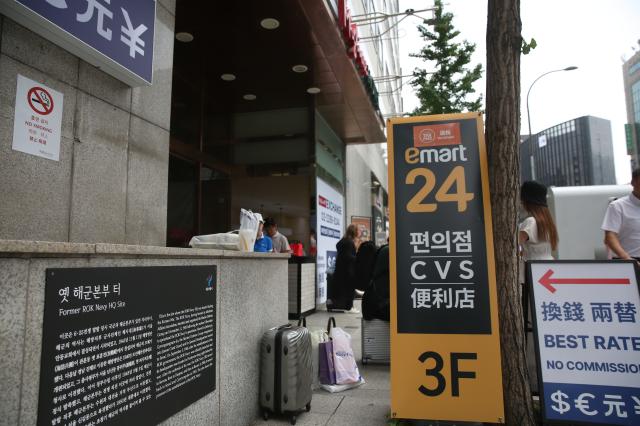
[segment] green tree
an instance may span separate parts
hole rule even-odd
[[[435,0],[434,9],[434,19],[424,21],[424,25],[419,25],[418,30],[426,43],[419,53],[411,54],[412,57],[421,58],[432,71],[426,69],[416,68],[413,73],[414,77],[411,83],[416,90],[416,94],[420,101],[420,106],[414,111],[412,115],[453,113],[467,111],[480,111],[482,107],[482,95],[472,101],[467,100],[469,94],[476,93],[472,84],[482,76],[482,67],[479,63],[470,71],[466,66],[470,63],[472,54],[475,50],[475,45],[466,41],[459,43],[454,40],[460,33],[453,25],[453,14],[444,12],[441,0]]]

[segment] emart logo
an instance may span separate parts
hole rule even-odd
[[[421,143],[428,144],[433,143],[435,139],[435,133],[432,129],[428,128],[424,129],[422,129],[419,133],[419,140]]]
[[[461,144],[461,136],[459,123],[447,123],[445,124],[439,124],[419,126],[415,126],[413,129],[413,144],[415,148],[453,145]]]

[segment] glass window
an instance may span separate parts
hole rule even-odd
[[[200,140],[200,127],[201,123],[200,102],[200,84],[198,79],[194,82],[186,80],[176,73],[173,80],[171,122],[171,138],[174,143],[195,147],[199,146]]]
[[[209,234],[225,232],[229,231],[231,224],[231,182],[228,175],[218,170],[202,166],[200,170],[200,190],[201,194],[200,213],[199,221],[201,234]]]
[[[632,95],[633,113],[634,119],[636,123],[640,123],[640,81],[633,84],[631,89]]]
[[[169,155],[168,189],[167,230],[167,246],[182,247],[187,247],[189,241],[196,231],[197,170],[197,167],[195,163],[188,161],[174,155]]]

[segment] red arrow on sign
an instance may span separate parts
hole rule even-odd
[[[630,285],[630,280],[627,278],[552,278],[554,271],[550,269],[540,278],[539,283],[552,293],[556,293],[556,288],[552,286],[552,284],[559,285]]]

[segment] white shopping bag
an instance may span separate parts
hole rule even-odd
[[[360,379],[357,383],[348,384],[344,385],[330,385],[320,384],[320,388],[327,391],[327,392],[334,393],[340,392],[358,387],[365,383],[365,379],[361,378]]]
[[[351,345],[351,336],[342,329],[338,327],[333,327],[330,332],[330,335],[333,341],[333,348],[334,362],[336,373],[336,384],[341,385],[359,383],[361,379],[360,374],[355,359]]]

